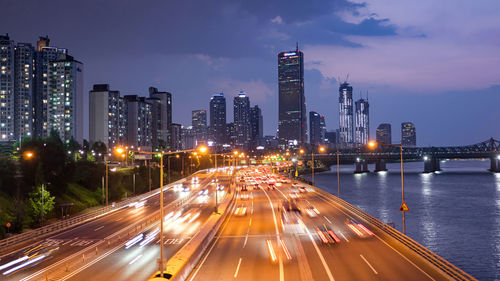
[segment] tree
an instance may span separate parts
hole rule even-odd
[[[32,221],[36,221],[37,219],[41,221],[42,214],[45,215],[54,209],[55,201],[55,197],[50,195],[49,191],[43,188],[43,185],[37,185],[34,189],[34,191],[29,194],[28,203],[30,214]]]

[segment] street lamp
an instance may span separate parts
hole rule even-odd
[[[381,146],[399,146],[400,148],[400,156],[401,176],[401,184],[402,204],[399,210],[402,212],[403,226],[403,233],[406,234],[405,219],[405,212],[408,211],[404,209],[403,206],[407,206],[405,202],[404,187],[404,182],[403,161],[403,151],[402,142],[398,143],[400,144],[388,144],[380,143]],[[378,143],[374,141],[370,141],[369,143],[368,141],[368,146],[370,149],[374,149],[377,147]]]

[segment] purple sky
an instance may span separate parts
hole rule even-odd
[[[274,134],[277,127],[277,52],[294,49],[297,41],[305,56],[305,85],[307,108],[325,115],[328,129],[338,128],[338,77],[344,80],[348,73],[356,98],[369,92],[371,131],[373,137],[378,123],[389,122],[393,128],[393,141],[400,141],[400,122],[411,121],[416,125],[418,146],[471,144],[493,137],[500,139],[500,20],[498,16],[500,1],[440,0],[399,1],[371,0],[360,2],[343,0],[275,1],[260,0],[180,1],[151,0],[146,2],[125,0],[96,1],[38,0],[5,1],[1,2],[0,33],[8,32],[14,41],[35,43],[39,35],[49,35],[54,46],[69,48],[70,54],[85,64],[85,94],[96,83],[108,83],[123,94],[146,95],[149,86],[172,92],[174,105],[174,122],[190,125],[191,109],[208,109],[209,97],[216,92],[224,91],[228,102],[228,120],[232,121],[232,99],[240,89],[246,91],[252,102],[263,109],[266,135]]]

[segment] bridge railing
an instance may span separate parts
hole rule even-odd
[[[393,238],[405,245],[432,264],[456,280],[476,280],[476,279],[464,271],[448,261],[409,237],[403,234],[394,228],[347,202],[327,192],[313,186],[310,186],[313,188],[322,196],[328,200],[334,201],[336,203],[367,222],[377,227]]]
[[[160,192],[158,188],[151,191],[125,200],[117,203],[112,206],[106,206],[90,212],[86,213],[67,219],[62,220],[39,228],[24,232],[8,238],[0,240],[0,252],[15,245],[23,242],[27,242],[36,239],[67,229],[71,228],[86,222],[100,217],[125,207],[134,202],[142,200]],[[172,186],[181,183],[185,180],[184,178],[165,186]]]

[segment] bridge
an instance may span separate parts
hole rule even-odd
[[[445,159],[490,159],[491,163],[490,167],[490,171],[495,172],[500,172],[500,141],[491,138],[485,141],[471,145],[461,146],[437,147],[402,147],[402,154],[403,161],[424,161],[424,173],[440,171],[440,160]],[[374,150],[366,146],[346,149],[339,149],[338,154],[339,162],[343,164],[355,164],[355,173],[368,172],[368,164],[375,164],[375,172],[387,170],[386,165],[387,162],[399,162],[401,158],[400,144],[388,145],[380,144]],[[337,151],[327,153],[314,155],[315,161],[319,161],[328,166],[336,165],[337,161]],[[303,155],[302,159],[307,161],[312,159],[312,155]]]

